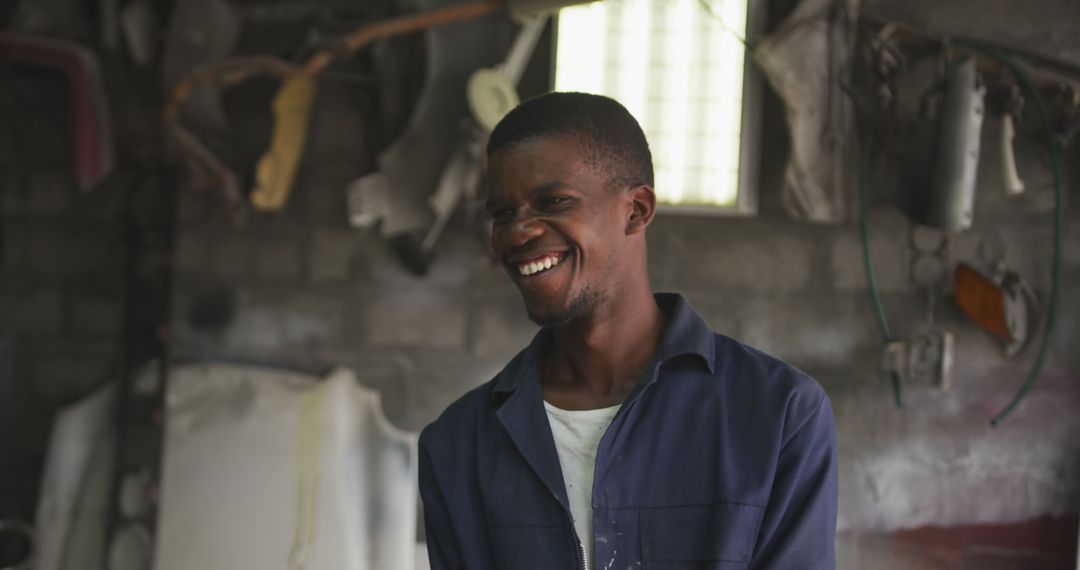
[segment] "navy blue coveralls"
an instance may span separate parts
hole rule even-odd
[[[711,330],[680,295],[660,294],[655,298],[669,321],[655,361],[616,415],[598,447],[593,491],[595,570],[833,569],[837,498],[836,437],[831,407],[823,390],[813,379],[792,366]],[[584,567],[553,439],[543,403],[537,360],[551,337],[546,328],[492,380],[453,403],[420,437],[420,484],[432,570],[567,570]]]

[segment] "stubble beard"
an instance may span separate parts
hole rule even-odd
[[[600,293],[595,291],[590,287],[586,287],[575,296],[566,307],[549,313],[541,314],[526,305],[526,309],[530,320],[541,327],[554,327],[566,325],[588,314],[596,307],[600,305],[603,297]]]
[[[547,314],[538,313],[526,304],[526,309],[530,320],[541,327],[557,327],[567,325],[574,321],[591,313],[605,302],[609,295],[608,291],[596,289],[593,283],[586,283],[564,308],[554,310]],[[606,261],[606,274],[615,275],[616,259],[614,254],[609,254]]]

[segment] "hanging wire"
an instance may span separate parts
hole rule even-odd
[[[870,159],[873,148],[873,137],[868,127],[863,134],[864,148],[859,160],[858,184],[859,188],[859,223],[861,243],[869,293],[881,334],[886,344],[894,342],[881,299],[871,252],[868,224],[868,175]],[[899,373],[893,369],[890,374],[895,405],[899,408],[903,406],[903,399],[901,379]]]
[[[980,41],[966,38],[954,39],[953,44],[981,53],[998,61],[1004,65],[1015,75],[1021,86],[1036,103],[1047,140],[1053,173],[1055,202],[1051,289],[1043,336],[1038,353],[1026,380],[1010,402],[991,419],[991,425],[997,427],[1014,412],[1035,386],[1043,368],[1045,360],[1053,335],[1061,282],[1062,237],[1064,230],[1064,202],[1061,171],[1061,162],[1057,139],[1054,134],[1053,123],[1046,102],[1025,71],[1010,57],[997,48]]]

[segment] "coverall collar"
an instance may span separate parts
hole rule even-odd
[[[695,355],[699,357],[711,373],[715,371],[715,344],[712,331],[704,321],[693,309],[683,296],[676,293],[655,293],[654,297],[658,306],[667,319],[667,326],[663,336],[657,360],[661,363],[673,358],[686,355]],[[539,385],[538,365],[540,356],[551,339],[551,330],[543,327],[534,337],[529,346],[502,371],[495,386],[495,392],[504,394],[516,391],[524,385],[534,383]]]

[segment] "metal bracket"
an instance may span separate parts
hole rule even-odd
[[[886,372],[896,374],[906,382],[948,389],[951,382],[954,348],[954,334],[938,327],[926,330],[907,341],[894,341],[886,345],[883,357],[883,367]]]

